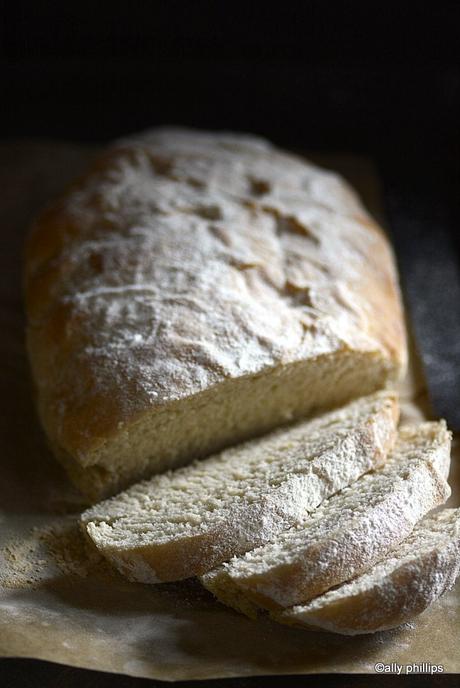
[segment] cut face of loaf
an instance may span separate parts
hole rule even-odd
[[[422,612],[444,593],[452,587],[459,573],[460,563],[460,509],[446,509],[422,520],[407,539],[384,560],[356,579],[318,597],[307,605],[297,606],[274,615],[277,620],[285,623],[304,626],[310,629],[322,630],[351,635],[374,632],[392,628],[410,620]]]
[[[280,532],[299,523],[326,498],[384,462],[395,441],[399,406],[393,393],[381,392],[351,403],[341,409],[249,442],[192,465],[138,484],[123,493],[88,510],[82,515],[82,524],[97,547],[129,579],[142,582],[172,581],[204,573],[223,561],[273,540]]]
[[[403,428],[393,451],[384,466],[363,476],[356,482],[324,502],[300,525],[278,535],[275,541],[232,560],[201,578],[202,583],[223,602],[252,616],[256,615],[258,607],[273,609],[288,607],[311,599],[331,588],[362,573],[384,557],[410,534],[418,521],[428,512],[445,501],[451,493],[446,481],[450,460],[450,436],[443,422]]]
[[[29,353],[38,394],[40,416],[54,450],[78,485],[94,500],[119,491],[136,480],[181,465],[316,412],[333,408],[382,388],[399,376],[405,366],[405,336],[394,261],[387,240],[343,180],[257,138],[241,135],[161,129],[116,143],[62,198],[44,212],[34,225],[27,247],[26,278]]]

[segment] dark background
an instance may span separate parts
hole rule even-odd
[[[441,341],[444,361],[451,341],[460,342],[459,213],[460,143],[460,2],[452,2],[310,2],[259,2],[151,0],[102,1],[18,2],[0,2],[0,138],[10,139],[40,137],[80,141],[105,141],[122,134],[158,124],[173,123],[207,128],[245,130],[264,135],[281,145],[312,151],[354,152],[369,155],[378,165],[384,185],[386,208],[401,267],[405,290],[423,353],[439,354]],[[142,685],[146,682],[104,678],[93,673],[60,668],[42,663],[10,660],[0,664],[0,686],[69,686]],[[367,685],[367,681],[323,677],[321,685]],[[457,385],[460,369],[457,346],[449,359]],[[265,681],[228,681],[219,685],[268,685]],[[314,685],[318,680],[292,679],[290,685]],[[438,399],[438,412],[443,414],[442,404],[452,404],[452,389],[449,399]],[[278,679],[269,684],[289,683],[287,679]]]
[[[267,136],[282,145],[311,150],[353,151],[370,154],[390,178],[418,178],[413,184],[444,187],[442,193],[456,195],[460,155],[460,2],[362,2],[323,0],[298,2],[287,0],[276,5],[258,1],[156,0],[33,2],[1,1],[0,46],[0,136],[5,137],[44,137],[86,141],[105,141],[122,134],[157,124],[172,123],[215,129],[222,128],[251,131]]]
[[[367,151],[381,155],[445,155],[459,140],[454,138],[460,115],[459,29],[459,2],[424,2],[417,5],[400,2],[283,2],[276,7],[256,0],[243,2],[158,0],[113,2],[46,2],[5,2],[0,32],[3,136],[43,136],[102,141],[128,131],[166,122],[213,128],[243,129],[258,132],[286,145]]]

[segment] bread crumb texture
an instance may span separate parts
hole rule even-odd
[[[451,492],[446,479],[450,457],[450,436],[444,422],[407,427],[403,430],[393,451],[384,466],[368,473],[342,491],[326,500],[305,518],[304,522],[278,535],[275,541],[231,560],[216,570],[202,577],[202,582],[224,602],[241,609],[241,599],[247,597],[246,605],[252,603],[263,608],[276,609],[304,602],[361,573],[383,558],[410,534],[416,524],[426,513],[446,501]]]
[[[452,587],[459,573],[460,561],[460,509],[445,509],[433,515],[425,517],[414,529],[413,533],[383,561],[378,563],[363,575],[318,597],[305,606],[300,605],[275,615],[276,619],[285,623],[304,625],[308,627],[351,635],[373,632],[397,626],[420,613]]]
[[[134,581],[155,582],[190,577],[210,570],[216,564],[274,539],[280,532],[300,522],[326,498],[384,462],[395,441],[398,415],[397,396],[391,392],[380,392],[349,404],[343,408],[248,442],[186,467],[139,483],[123,493],[88,510],[82,516],[82,525],[102,553],[115,563],[122,572]]]

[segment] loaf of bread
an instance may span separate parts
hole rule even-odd
[[[113,493],[140,478],[183,464],[312,413],[337,406],[386,386],[400,376],[405,364],[405,336],[394,261],[387,240],[342,179],[251,136],[159,129],[115,143],[91,169],[37,219],[28,240],[25,278],[28,321],[28,346],[41,418],[51,444],[77,484],[93,499]]]
[[[86,511],[81,517],[84,529],[102,553],[129,579],[149,583],[177,580],[204,573],[223,561],[275,539],[279,533],[304,521],[306,516],[326,498],[384,462],[395,441],[398,407],[395,395],[389,392],[379,392],[315,419],[298,423],[191,465],[137,484],[125,492]]]
[[[384,560],[376,565],[363,575],[312,600],[309,604],[295,607],[274,614],[276,619],[284,623],[349,635],[368,633],[389,629],[413,619],[454,585],[460,569],[460,509],[446,509],[422,520],[407,539]]]
[[[419,520],[430,511],[446,501],[451,492],[446,481],[450,459],[450,436],[443,422],[423,424],[402,429],[397,443],[390,457],[382,468],[364,475],[356,482],[324,502],[300,525],[278,535],[273,542],[234,559],[203,576],[200,580],[219,600],[254,617],[259,607],[274,610],[306,602],[331,588],[364,572],[383,558],[409,535]]]

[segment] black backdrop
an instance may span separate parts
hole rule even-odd
[[[353,149],[388,155],[445,155],[453,147],[456,125],[460,118],[460,15],[458,2],[427,2],[411,8],[412,3],[333,1],[268,3],[188,0],[109,1],[10,2],[3,3],[0,38],[1,122],[3,136],[43,136],[102,141],[127,131],[167,121],[205,127],[244,129],[262,133],[283,144],[314,148]]]

